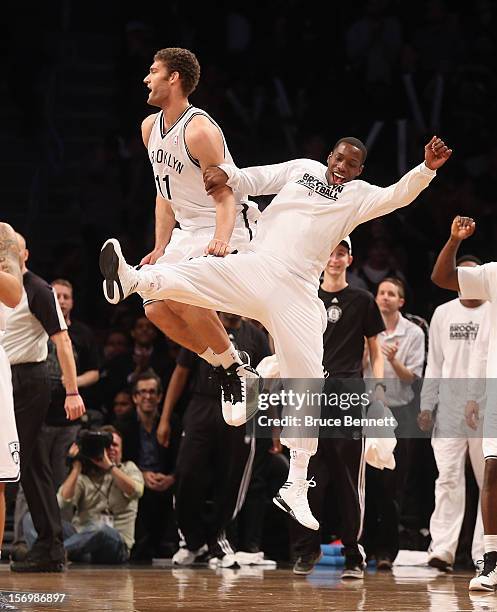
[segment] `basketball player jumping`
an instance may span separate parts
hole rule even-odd
[[[148,104],[160,108],[160,112],[148,116],[142,123],[142,135],[153,170],[157,190],[155,212],[155,248],[141,260],[141,264],[174,264],[207,254],[222,257],[232,250],[242,250],[252,239],[260,212],[255,204],[234,194],[229,187],[224,187],[211,196],[206,195],[201,173],[209,166],[232,162],[222,131],[213,119],[204,111],[191,105],[187,98],[196,88],[200,75],[200,67],[195,54],[181,47],[158,50],[144,82],[149,90]],[[198,354],[213,366],[218,367],[224,396],[235,390],[242,394],[239,386],[244,384],[246,375],[250,370],[247,364],[240,365],[242,360],[227,337],[223,327],[214,311],[166,299],[158,301],[145,300],[145,315],[172,340]]]
[[[17,482],[20,476],[19,445],[15,419],[10,364],[3,348],[0,343],[0,495],[0,555],[4,532],[5,520],[5,482]],[[4,333],[10,308],[14,308],[20,301],[22,294],[22,277],[17,240],[13,229],[8,224],[0,222],[0,337]]]
[[[100,260],[105,297],[113,304],[138,291],[146,299],[172,299],[202,307],[213,308],[260,320],[274,338],[282,379],[323,379],[323,334],[327,321],[325,309],[318,295],[319,279],[332,251],[357,225],[411,203],[430,182],[452,152],[441,139],[434,136],[426,146],[424,162],[407,173],[396,184],[382,188],[357,179],[363,170],[367,151],[363,143],[355,138],[341,138],[329,154],[327,167],[313,160],[302,159],[274,165],[239,169],[229,164],[208,168],[204,174],[207,193],[212,194],[228,185],[237,193],[254,195],[277,194],[261,216],[256,236],[244,253],[229,255],[223,258],[209,257],[176,264],[161,264],[134,269],[126,263],[117,240],[111,238],[103,245]],[[275,499],[278,505],[307,527],[318,530],[319,525],[309,509],[306,490],[313,482],[307,480],[307,464],[317,448],[317,437],[312,435],[286,436],[283,429],[281,441],[292,450],[288,480]],[[239,425],[247,419],[242,407],[233,404],[230,422]]]

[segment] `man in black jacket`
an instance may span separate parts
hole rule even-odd
[[[157,440],[157,430],[160,416],[159,409],[162,398],[162,386],[160,378],[153,369],[148,369],[137,376],[132,389],[132,396],[136,411],[136,418],[129,422],[123,432],[125,457],[135,463],[142,472],[145,486],[144,493],[139,502],[135,531],[135,545],[132,556],[136,560],[149,560],[154,556],[172,555],[174,550],[164,550],[164,545],[173,539],[177,541],[174,525],[172,490],[174,479],[173,473],[177,447],[178,436],[173,436],[173,441],[169,448],[162,447]]]

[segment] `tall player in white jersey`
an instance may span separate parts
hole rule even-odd
[[[247,252],[219,258],[205,258],[174,265],[146,266],[138,271],[126,264],[117,239],[108,240],[102,248],[104,291],[108,300],[117,304],[117,293],[126,296],[137,290],[150,299],[167,298],[235,313],[259,320],[269,331],[274,339],[282,379],[307,379],[304,384],[313,385],[311,379],[323,379],[323,335],[328,318],[318,293],[320,273],[326,266],[331,251],[359,224],[409,204],[425,189],[452,152],[441,139],[434,137],[425,147],[425,161],[402,177],[396,184],[383,188],[355,179],[361,174],[367,151],[363,143],[355,138],[343,138],[336,143],[325,166],[313,160],[301,159],[275,165],[240,169],[227,164],[207,169],[204,175],[208,194],[228,184],[236,193],[253,195],[278,194],[262,214],[258,224],[258,231]],[[305,526],[316,530],[319,526],[308,507],[307,490],[312,483],[306,479],[309,458],[317,451],[317,438],[309,427],[304,434],[284,431],[281,441],[291,449],[289,478],[274,501]],[[233,425],[243,423],[247,415],[237,413],[234,408],[230,421]]]
[[[5,482],[17,482],[20,476],[19,445],[14,413],[13,395],[10,365],[2,345],[0,343],[0,555],[4,532],[5,518]],[[22,277],[17,240],[14,232],[10,225],[0,222],[0,337],[4,334],[9,313],[20,301],[22,294]]]
[[[156,217],[154,250],[142,259],[141,264],[167,263],[173,264],[206,254],[222,257],[233,250],[244,250],[254,235],[256,222],[260,214],[255,204],[234,194],[228,186],[210,197],[206,194],[201,173],[210,165],[233,162],[220,127],[206,112],[191,105],[187,98],[195,89],[199,81],[200,67],[195,55],[187,49],[167,48],[158,51],[144,81],[149,90],[148,103],[162,109],[143,120],[142,134],[152,167],[157,191],[155,213]],[[221,366],[234,376],[241,359],[228,338],[215,312],[186,304],[168,301],[145,301],[146,316],[171,339],[199,355],[214,366]]]

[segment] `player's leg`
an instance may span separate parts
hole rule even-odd
[[[1,548],[3,540],[4,533],[5,519],[5,483],[1,482],[0,485],[0,558],[1,556]]]
[[[145,311],[147,316],[164,334],[177,343],[196,353],[202,358],[215,367],[222,365],[222,360],[218,356],[226,351],[229,347],[226,343],[226,334],[217,314],[213,311],[170,300],[145,303]],[[205,247],[211,238],[213,228],[205,228],[192,231],[175,229],[163,256],[158,260],[156,264],[175,264],[203,256]],[[250,243],[252,233],[256,228],[244,227],[235,227],[230,242],[232,248],[240,252],[245,251]]]
[[[484,533],[481,509],[481,491],[483,487],[484,478],[485,460],[483,454],[481,438],[471,437],[468,438],[468,451],[473,471],[480,493],[476,519],[472,544],[472,558],[474,562],[483,558],[484,548]]]
[[[430,520],[430,532],[432,539],[429,549],[428,558],[429,565],[443,571],[451,571],[454,561],[464,514],[465,502],[465,465],[467,445],[467,439],[462,437],[445,438],[437,437],[436,431],[431,441],[438,470],[438,477],[435,483],[435,507]]]
[[[298,410],[288,406],[284,409],[283,417],[287,414],[296,418],[295,426],[282,428],[281,443],[290,448],[290,466],[288,479],[274,499],[276,505],[287,512],[306,527],[317,530],[320,526],[310,511],[307,499],[307,490],[316,484],[313,479],[307,481],[307,471],[310,458],[317,451],[319,426],[314,419],[320,417],[320,407],[317,399],[322,391],[324,376],[322,363],[323,359],[323,349],[324,311],[322,303],[312,291],[307,291],[305,285],[299,281],[295,287],[279,287],[280,295],[280,303],[287,306],[271,311],[268,326],[269,331],[273,337],[280,365],[280,372],[288,397],[303,398],[302,404]],[[312,420],[312,425],[308,424],[306,418]],[[297,283],[293,277],[288,282]]]
[[[147,318],[169,338],[175,342],[204,358],[215,367],[221,364],[216,355],[227,350],[226,333],[217,315],[214,311],[168,300],[150,302],[145,304],[145,311]],[[213,350],[208,352],[209,347]]]
[[[487,407],[484,419],[482,447],[485,458],[484,478],[483,487],[481,491],[481,506],[484,531],[484,549],[483,568],[477,577],[470,580],[469,589],[474,590],[494,591],[497,586],[497,514],[495,510],[497,503],[497,409],[495,389],[489,389],[494,381],[490,380],[487,383]]]
[[[132,293],[139,292],[145,301],[170,299],[202,308],[214,309],[259,319],[265,311],[265,305],[273,288],[265,282],[265,262],[255,254],[228,255],[224,258],[202,257],[177,264],[162,264],[142,267],[139,271],[126,264],[117,240],[111,239],[106,242],[101,252],[100,267],[105,279],[103,284],[105,297],[112,303],[117,303]],[[218,354],[222,366],[219,370],[222,393],[223,416],[229,424],[236,425],[244,423],[247,419],[239,419],[238,415],[245,415],[249,406],[255,402],[250,399],[257,395],[251,389],[256,387],[257,372],[247,364],[240,364],[240,358],[230,341],[227,332],[222,329],[226,350]]]

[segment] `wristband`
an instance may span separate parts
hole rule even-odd
[[[66,397],[74,396],[78,396],[80,395],[79,392],[67,393],[66,391]]]

